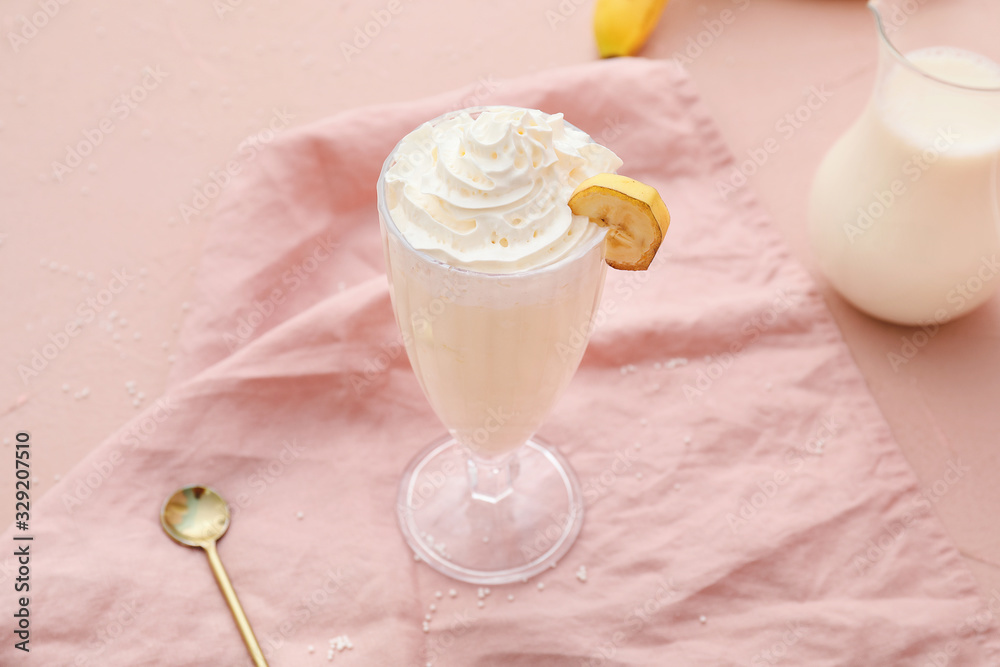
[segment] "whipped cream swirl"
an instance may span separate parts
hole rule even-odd
[[[474,115],[463,111],[416,129],[401,141],[385,177],[386,205],[398,230],[414,248],[452,266],[489,273],[511,273],[537,268],[557,261],[571,253],[573,249],[606,232],[585,217],[573,215],[567,203],[577,184],[596,174],[615,172],[623,162],[610,150],[596,143],[585,133],[565,123],[562,115],[511,107],[490,107]]]

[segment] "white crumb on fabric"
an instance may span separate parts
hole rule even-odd
[[[340,635],[330,639],[327,656],[328,661],[333,661],[335,654],[346,650],[353,650],[354,646],[348,635]]]

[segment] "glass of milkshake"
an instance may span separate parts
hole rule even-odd
[[[398,496],[398,517],[404,536],[416,555],[440,572],[465,582],[496,584],[525,579],[553,565],[570,547],[582,525],[583,507],[580,483],[562,455],[534,435],[575,373],[585,349],[605,278],[606,229],[571,211],[566,202],[580,182],[597,174],[615,172],[622,163],[615,155],[558,115],[511,107],[488,107],[451,112],[422,125],[404,138],[386,160],[377,185],[378,208],[393,307],[411,365],[426,397],[450,434],[427,447],[407,466]]]

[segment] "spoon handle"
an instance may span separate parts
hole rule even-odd
[[[250,655],[256,667],[268,667],[256,637],[239,601],[228,576],[218,555],[215,541],[209,541],[204,546],[212,570],[219,587],[224,596]]]

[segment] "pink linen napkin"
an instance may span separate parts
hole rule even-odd
[[[491,94],[470,89],[409,104],[359,109],[289,133],[261,152],[220,199],[201,267],[200,296],[182,335],[184,353],[168,393],[100,446],[37,505],[32,526],[32,659],[43,665],[248,665],[248,659],[202,553],[173,544],[162,532],[156,515],[165,496],[184,483],[208,483],[230,500],[235,517],[219,551],[272,666],[326,665],[331,638],[347,635],[355,648],[334,652],[333,664],[389,666],[836,665],[997,665],[999,643],[991,621],[1000,601],[984,600],[902,457],[814,285],[785,249],[747,189],[722,202],[715,186],[732,165],[730,156],[685,73],[674,63],[624,59],[553,71],[502,84]],[[506,103],[559,112],[624,158],[624,172],[658,187],[674,217],[663,249],[648,274],[609,273],[601,319],[579,373],[540,434],[566,454],[583,482],[587,505],[584,530],[563,563],[526,584],[495,586],[480,609],[475,587],[451,581],[414,560],[395,523],[396,486],[408,460],[441,431],[401,350],[389,303],[375,208],[375,182],[384,157],[407,130],[474,97],[477,104]],[[0,564],[0,604],[11,627],[16,568],[10,555]],[[944,485],[959,484],[966,469],[958,459],[940,477]],[[1,664],[22,664],[7,630]]]

